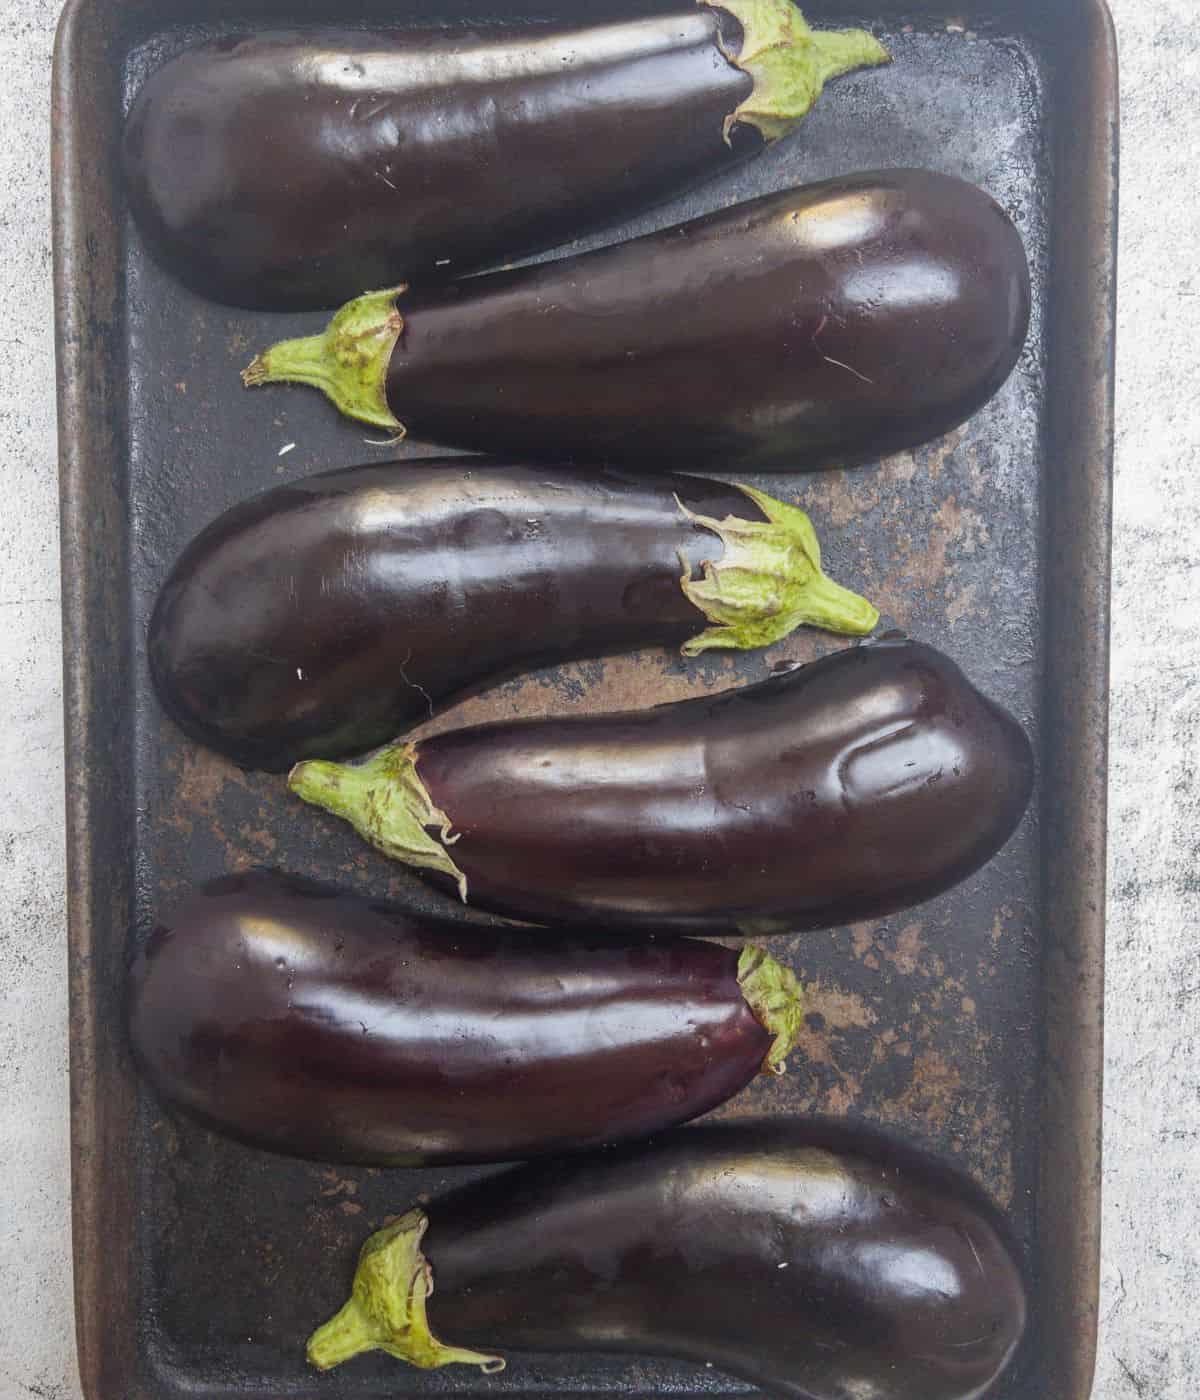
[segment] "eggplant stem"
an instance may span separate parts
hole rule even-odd
[[[866,30],[812,30],[792,0],[698,0],[698,4],[725,11],[740,23],[743,41],[735,51],[718,39],[724,58],[753,79],[751,94],[725,119],[724,134],[727,144],[733,128],[741,122],[755,126],[768,144],[784,136],[803,120],[819,98],[826,81],[861,67],[877,66],[892,61],[888,50]]]
[[[404,320],[397,306],[397,299],[407,288],[400,286],[362,295],[337,311],[324,331],[312,336],[280,341],[259,354],[241,374],[245,387],[284,382],[307,384],[325,393],[343,414],[391,433],[393,442],[404,437],[405,429],[393,413],[387,399],[387,377],[391,356],[404,329]]]
[[[684,643],[682,653],[691,657],[711,648],[754,649],[777,643],[803,624],[854,637],[869,634],[879,621],[879,612],[868,600],[831,580],[822,572],[820,546],[810,519],[804,511],[747,486],[738,487],[763,512],[764,520],[748,520],[730,515],[721,521],[691,512],[676,496],[678,507],[693,524],[717,534],[725,547],[720,561],[704,563],[701,579],[695,579],[682,554],[680,585],[685,595],[713,626]]]
[[[804,1017],[804,991],[794,972],[756,946],[750,945],[743,950],[738,960],[737,979],[745,1000],[760,1023],[774,1038],[763,1063],[762,1072],[779,1075],[785,1072],[787,1057],[794,1048],[803,1027]]]
[[[428,1216],[416,1208],[368,1238],[361,1249],[350,1298],[337,1314],[312,1334],[307,1344],[307,1359],[315,1368],[326,1371],[365,1351],[380,1350],[422,1369],[436,1369],[453,1363],[475,1365],[488,1374],[504,1369],[503,1357],[446,1345],[433,1334],[427,1316],[427,1301],[433,1290],[432,1268],[419,1246],[428,1226]]]
[[[391,858],[416,868],[429,868],[448,875],[456,882],[462,903],[467,903],[467,878],[446,849],[458,841],[462,833],[452,833],[452,819],[434,803],[417,771],[417,745],[409,743],[385,748],[361,764],[343,764],[321,760],[307,760],[292,768],[287,786],[302,799],[348,821],[366,841]]]

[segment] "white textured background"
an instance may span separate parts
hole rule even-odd
[[[1115,555],[1103,1299],[1096,1400],[1197,1400],[1200,1395],[1200,796],[1200,101],[1200,0],[1113,0],[1121,40],[1123,127]],[[0,1400],[76,1400],[71,1302],[56,463],[48,175],[50,59],[59,0],[0,0],[0,611]]]

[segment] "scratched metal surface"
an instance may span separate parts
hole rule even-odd
[[[253,863],[277,864],[422,907],[454,907],[285,794],[282,778],[242,772],[182,737],[157,709],[146,675],[143,629],[159,582],[192,533],[228,506],[272,484],[382,454],[313,393],[297,390],[242,391],[237,372],[264,343],[309,329],[324,318],[243,313],[208,304],[185,292],[147,258],[113,190],[111,238],[119,240],[120,316],[97,341],[122,367],[111,409],[124,455],[114,469],[115,517],[103,523],[123,568],[106,623],[118,637],[109,671],[116,753],[129,756],[128,921],[114,918],[108,959],[88,984],[97,1023],[90,1033],[112,1040],[105,1073],[77,1074],[75,1094],[110,1095],[110,1152],[128,1164],[128,1227],[113,1238],[123,1251],[124,1297],[89,1300],[131,1337],[104,1365],[82,1365],[94,1396],[284,1396],[746,1394],[743,1384],[683,1365],[587,1357],[511,1357],[507,1372],[484,1381],[463,1368],[425,1375],[370,1357],[319,1380],[303,1363],[304,1336],[341,1301],[359,1242],[385,1219],[474,1172],[334,1170],[247,1150],[167,1114],[132,1080],[120,1046],[120,964],[190,884]],[[958,174],[987,187],[1016,220],[1031,257],[1034,321],[1019,367],[997,398],[966,427],[918,451],[844,473],[746,478],[811,512],[831,575],[874,599],[884,622],[946,649],[981,687],[1019,715],[1042,752],[1045,645],[1043,535],[1056,451],[1047,390],[1047,349],[1055,306],[1048,289],[1057,175],[1051,151],[1061,106],[1056,53],[1065,36],[1018,3],[975,17],[916,2],[873,21],[897,59],[889,70],[839,81],[801,131],[754,162],[589,243],[660,226],[757,193],[851,169],[917,164]],[[771,942],[810,988],[807,1027],[787,1078],[760,1080],[719,1115],[813,1112],[866,1120],[964,1167],[1005,1210],[1037,1296],[1046,1236],[1037,1229],[1046,1136],[1074,1131],[1072,1123],[1044,1121],[1042,838],[1036,801],[1014,839],[989,866],[942,899],[887,920]],[[659,650],[546,670],[501,686],[439,716],[438,727],[488,717],[638,706],[758,679],[779,661],[814,658],[840,643],[808,632],[766,653],[688,662]],[[148,1],[116,11],[107,36],[128,99],[144,72],[184,42],[224,26],[194,24],[198,4]],[[1038,1330],[998,1397],[1047,1396],[1054,1340]],[[390,7],[411,23],[492,12],[465,0]],[[814,21],[863,22],[856,11],[811,5]],[[537,21],[553,11],[516,0],[511,14]],[[227,2],[216,8],[233,21],[264,10]],[[271,13],[315,18],[319,9],[298,3]]]

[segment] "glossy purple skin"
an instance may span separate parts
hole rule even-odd
[[[518,668],[652,645],[679,645],[707,624],[679,587],[681,552],[697,575],[703,562],[720,559],[724,546],[714,533],[687,520],[675,496],[699,515],[761,519],[761,512],[741,492],[720,483],[679,475],[643,481],[614,471],[532,468],[460,459],[396,462],[332,472],[277,488],[233,508],[205,529],[186,549],[162,587],[148,631],[148,655],[157,694],[186,733],[246,766],[279,771],[304,758],[359,754],[388,741],[442,703]]]
[[[751,80],[721,55],[715,14],[687,11],[587,29],[470,33],[262,32],[189,48],[148,78],[132,106],[123,143],[126,185],[138,222],[165,265],[201,293],[234,304],[280,310],[331,307],[368,289],[432,274],[455,274],[555,244],[665,198],[763,143],[749,127],[738,130],[733,150],[722,138],[724,120],[751,91]]]
[[[902,169],[856,174],[769,195],[613,247],[398,298],[405,328],[388,365],[387,396],[393,414],[418,438],[486,451],[617,462],[642,468],[791,469],[847,464],[915,446],[958,426],[987,402],[1009,376],[1025,342],[1030,312],[1029,270],[1020,234],[986,192],[964,181],[929,171]]]
[[[429,1322],[442,1341],[489,1352],[597,1350],[674,1356],[739,1376],[771,1394],[805,1400],[980,1400],[1009,1362],[1025,1329],[1026,1299],[1022,1279],[995,1213],[965,1179],[860,1130],[794,1119],[763,1122],[689,1127],[644,1146],[505,1172],[431,1204],[423,1250],[434,1270]]]
[[[131,1039],[139,1065],[163,1097],[214,1128],[255,1146],[318,1160],[383,1165],[500,1161],[583,1148],[648,1134],[708,1111],[741,1090],[761,1068],[773,1040],[746,1003],[737,979],[738,952],[694,940],[626,941],[440,924],[297,877],[259,870],[215,881],[192,894],[169,922],[154,932],[129,973]]]
[[[450,851],[468,881],[469,904],[537,922],[761,932],[824,928],[887,914],[926,900],[956,884],[990,858],[1009,839],[1028,803],[1034,771],[1031,745],[1015,719],[976,691],[953,662],[930,646],[892,637],[836,653],[758,685],[625,714],[501,722],[440,734],[417,743],[417,773],[460,837]]]

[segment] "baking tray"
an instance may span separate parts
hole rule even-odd
[[[772,943],[813,987],[805,1034],[789,1077],[757,1083],[722,1114],[817,1112],[866,1120],[963,1166],[1003,1205],[1032,1287],[1032,1334],[996,1400],[1083,1400],[1091,1388],[1097,1301],[1116,143],[1116,58],[1103,0],[999,0],[975,4],[878,0],[869,11],[828,3],[805,6],[819,24],[870,23],[894,49],[892,68],[839,81],[800,131],[759,159],[594,241],[658,226],[767,189],[861,167],[927,164],[987,186],[1019,223],[1031,256],[1036,302],[1029,344],[1009,385],[965,428],[919,451],[847,473],[753,479],[813,513],[833,575],[871,595],[889,623],[942,646],[1026,723],[1039,749],[1039,797],[1015,838],[990,866],[945,897],[895,918]],[[143,630],[156,587],[187,538],[233,501],[286,479],[382,453],[311,392],[241,390],[237,373],[256,348],[322,320],[235,312],[191,297],[149,261],[125,211],[116,162],[123,107],[144,72],[188,40],[241,26],[355,20],[385,26],[598,16],[583,0],[355,0],[69,0],[60,25],[54,71],[54,210],[61,472],[69,882],[74,1253],[79,1366],[88,1400],[180,1397],[697,1395],[754,1393],[741,1383],[679,1364],[514,1355],[504,1375],[485,1380],[465,1368],[425,1374],[370,1357],[323,1378],[304,1367],[304,1336],[342,1300],[358,1244],[387,1215],[474,1172],[327,1169],[244,1149],[166,1114],[133,1076],[123,1037],[122,985],[127,956],[188,884],[236,867],[271,862],[427,907],[438,897],[284,795],[281,779],[243,773],[185,740],[159,712],[147,683]],[[472,700],[444,720],[640,704],[761,677],[775,661],[820,655],[838,643],[809,632],[765,654],[688,663],[659,651],[539,672]],[[645,13],[651,4],[613,0],[605,15]]]

